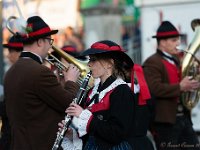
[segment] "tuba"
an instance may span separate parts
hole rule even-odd
[[[199,70],[200,66],[200,62],[198,58],[200,58],[200,19],[195,19],[191,22],[191,26],[195,33],[195,35],[191,43],[187,49],[186,48],[186,53],[182,61],[182,77],[189,76],[198,81],[200,81],[200,72]],[[185,107],[190,110],[196,106],[199,100],[200,93],[200,89],[198,89],[196,90],[182,93],[182,102]]]

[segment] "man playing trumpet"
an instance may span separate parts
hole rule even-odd
[[[69,65],[67,72],[63,72],[65,83],[64,88],[61,86],[56,77],[50,69],[42,64],[47,55],[49,50],[52,46],[53,42],[50,35],[56,34],[59,30],[51,30],[49,26],[39,16],[35,16],[28,18],[26,27],[25,28],[25,34],[18,34],[22,39],[24,47],[19,59],[8,71],[6,75],[4,84],[5,88],[5,95],[6,109],[11,127],[11,150],[50,150],[56,137],[57,127],[57,123],[65,116],[65,110],[69,105],[75,96],[79,86],[75,83],[80,73],[77,67],[72,64]]]

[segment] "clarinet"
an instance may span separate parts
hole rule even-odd
[[[62,130],[60,131],[62,132],[58,132],[57,135],[56,139],[52,148],[52,150],[56,150],[60,148],[61,146],[62,141],[64,137],[65,133],[68,129],[72,121],[72,117],[67,114],[65,117],[64,124],[64,126]],[[80,104],[82,100],[84,97],[88,83],[91,76],[91,72],[92,74],[91,70],[86,76],[82,83],[82,85],[80,87],[76,97],[73,100],[74,103],[79,104]]]

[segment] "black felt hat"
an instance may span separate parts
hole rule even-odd
[[[81,56],[93,55],[97,54],[106,53],[104,54],[112,53],[114,55],[118,55],[120,59],[120,60],[125,62],[130,66],[132,67],[134,63],[133,62],[131,58],[126,54],[124,49],[119,45],[112,41],[106,40],[102,40],[104,41],[100,41],[93,43],[95,44],[92,44],[90,48],[86,50],[82,53],[81,52]]]
[[[176,37],[181,36],[184,34],[180,34],[178,30],[176,28],[171,22],[167,21],[163,21],[157,30],[157,34],[154,36],[151,37],[154,38],[159,38],[157,39],[161,38],[159,39],[165,38]]]
[[[51,30],[48,24],[46,24],[46,23],[41,17],[37,16],[34,16],[27,19],[27,25],[25,29],[25,33],[27,34],[22,35],[23,39],[23,41],[24,43],[34,41],[40,38],[41,38],[55,34],[59,31],[57,30]]]
[[[6,44],[3,44],[3,47],[10,49],[13,49],[17,51],[22,51],[23,49],[23,44],[20,38],[16,37],[17,36],[13,36],[8,40],[10,41]]]

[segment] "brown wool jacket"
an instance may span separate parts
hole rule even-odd
[[[177,102],[177,97],[179,97],[181,92],[180,91],[180,85],[178,84],[169,85],[169,80],[166,68],[162,62],[162,56],[161,56],[157,53],[155,53],[146,60],[143,65],[144,69],[144,74],[151,92],[155,98],[155,115],[156,113],[155,120],[156,122],[171,123],[175,123],[176,118]]]
[[[56,77],[49,68],[31,59],[24,58],[20,58],[8,71],[5,77],[4,83],[5,91],[5,95],[6,109],[9,120],[10,121],[12,138],[11,143],[11,150],[49,150],[51,149],[56,138],[56,134],[58,130],[58,124],[64,117],[64,112],[71,102],[76,95],[78,88],[79,88],[77,84],[71,81],[66,82],[65,89],[59,84]]]

